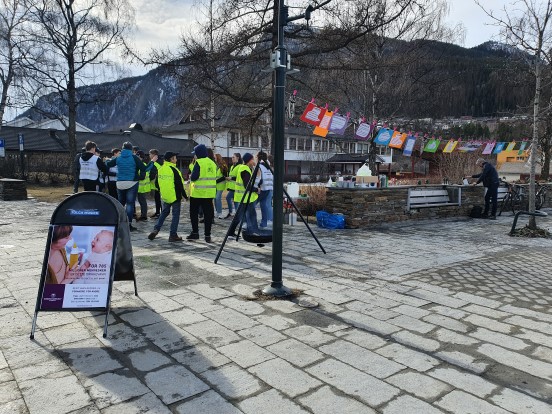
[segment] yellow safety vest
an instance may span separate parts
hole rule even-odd
[[[175,177],[174,174],[173,169],[177,171],[179,176],[184,186],[184,181],[181,173],[175,164],[165,161],[162,166],[156,163],[155,164],[158,170],[158,182],[160,190],[160,195],[162,200],[166,203],[171,204],[176,201],[176,194],[174,181]]]
[[[144,179],[139,181],[138,193],[147,193],[151,191],[150,174],[150,172],[147,172],[145,177]],[[147,166],[146,162],[143,164]]]
[[[200,177],[196,180],[192,182],[191,191],[191,197],[198,198],[215,198],[216,194],[216,172],[217,166],[211,159],[206,157],[197,159],[196,161],[199,165],[200,169]]]
[[[216,190],[219,191],[224,191],[226,188],[226,181],[216,182]],[[222,171],[220,167],[217,167],[216,179],[218,180],[219,179],[223,177]]]
[[[228,181],[227,185],[227,189],[230,190],[235,190],[235,181],[239,167],[243,164],[238,164],[236,165],[232,165],[230,168],[229,172],[229,176],[230,178],[234,178],[234,180],[232,180]]]
[[[244,164],[238,166],[237,171],[235,186],[234,198],[234,202],[242,203],[242,198],[245,192],[246,186],[247,188],[247,183],[244,184],[241,177],[241,171],[247,170],[252,176],[252,172],[248,165]],[[243,203],[251,203],[255,202],[258,198],[258,194],[255,192],[251,192],[251,196],[247,195],[243,201]]]

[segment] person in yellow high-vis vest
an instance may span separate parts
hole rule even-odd
[[[137,199],[140,206],[140,216],[137,216],[136,221],[148,221],[147,212],[148,208],[146,196],[151,191],[150,178],[150,171],[148,171],[143,179],[138,181],[138,190]],[[137,154],[144,162],[144,160],[145,155],[143,151],[138,151]],[[143,162],[146,167],[147,163]]]
[[[249,193],[247,190],[250,180],[256,179],[252,176],[255,165],[255,160],[252,154],[246,152],[243,156],[243,162],[244,164],[239,167],[236,179],[234,195],[234,201],[240,203],[240,209],[245,209],[245,217],[247,228],[247,233],[254,236],[263,235],[271,235],[272,231],[259,229],[257,219],[255,207],[255,201],[257,200],[260,189],[253,184]]]
[[[155,163],[158,173],[157,177],[163,208],[153,230],[147,238],[151,240],[155,239],[169,213],[172,209],[172,217],[170,231],[169,242],[175,242],[182,241],[182,237],[178,236],[177,232],[179,223],[181,208],[181,202],[182,198],[189,199],[184,188],[184,180],[180,171],[176,165],[177,157],[178,153],[167,151],[164,156],[164,161],[162,165]]]
[[[226,177],[227,183],[227,192],[226,199],[228,207],[229,212],[225,218],[229,218],[233,216],[233,207],[237,210],[239,202],[237,203],[234,202],[234,196],[236,176],[240,165],[244,164],[243,163],[240,153],[234,153],[232,156],[232,164],[229,169],[228,177]]]
[[[213,201],[216,195],[216,171],[217,167],[214,161],[209,158],[206,146],[202,144],[195,146],[193,153],[197,159],[190,177],[191,184],[190,199],[190,218],[192,226],[192,231],[186,240],[195,240],[199,239],[199,210],[202,209],[204,216],[204,222],[205,226],[204,230],[205,240],[207,243],[211,243],[211,229],[214,218],[214,212]]]

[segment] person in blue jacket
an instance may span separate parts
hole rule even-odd
[[[485,206],[482,218],[496,219],[497,204],[499,181],[499,177],[497,171],[490,163],[480,157],[476,162],[476,165],[482,168],[482,172],[479,174],[472,175],[472,178],[476,178],[478,179],[475,185],[482,183],[487,190],[485,196]],[[491,210],[491,214],[489,217],[489,210],[490,204],[492,204]]]
[[[112,159],[106,163],[107,168],[117,166],[117,196],[120,203],[125,207],[129,222],[130,230],[135,232],[136,228],[131,225],[134,216],[135,204],[138,188],[138,182],[145,177],[146,173],[152,169],[156,160],[157,162],[157,156],[154,156],[147,166],[141,161],[139,157],[133,154],[133,145],[129,142],[124,142],[121,153],[117,158]]]

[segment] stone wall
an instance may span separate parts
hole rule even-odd
[[[414,209],[407,211],[408,186],[399,186],[379,189],[353,188],[327,188],[326,197],[326,208],[329,213],[342,213],[345,217],[347,227],[354,228],[363,228],[375,226],[387,222],[448,217],[468,216],[474,204],[484,206],[484,188],[480,186],[462,186],[462,201],[461,206],[450,206]],[[458,186],[423,186],[423,188],[447,188],[450,193],[458,190]]]
[[[26,200],[27,198],[26,182],[24,180],[10,179],[0,179],[0,200],[8,201],[19,200]]]

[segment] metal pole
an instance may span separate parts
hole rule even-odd
[[[263,289],[264,295],[279,296],[287,296],[291,294],[291,290],[283,285],[282,274],[283,242],[283,182],[285,162],[284,157],[284,125],[285,82],[287,63],[287,51],[284,45],[284,28],[287,23],[288,9],[283,0],[274,0],[279,2],[278,15],[278,44],[276,48],[277,57],[279,53],[279,60],[275,69],[275,78],[273,96],[273,119],[274,167],[273,218],[272,269],[272,280],[271,285]]]

